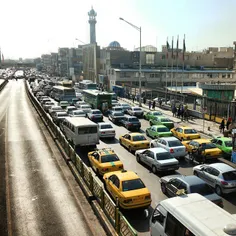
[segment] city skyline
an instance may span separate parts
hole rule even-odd
[[[105,47],[111,42],[115,40],[119,42],[121,46],[129,50],[139,47],[139,32],[134,29],[129,25],[119,20],[119,16],[135,25],[142,28],[142,46],[149,45],[157,46],[158,50],[161,51],[161,46],[166,44],[166,38],[169,37],[169,45],[173,35],[175,38],[175,46],[177,35],[180,37],[179,47],[182,48],[182,41],[185,33],[186,37],[186,46],[188,51],[202,50],[208,47],[224,47],[233,46],[233,42],[236,38],[236,32],[231,30],[230,24],[233,24],[234,16],[233,12],[236,6],[236,2],[232,0],[228,0],[226,4],[221,0],[193,1],[182,0],[178,1],[170,0],[171,1],[140,0],[131,0],[127,1],[123,0],[116,1],[102,0],[90,0],[83,2],[76,0],[60,1],[50,1],[42,0],[39,5],[36,1],[24,0],[20,1],[12,0],[2,2],[2,19],[5,19],[4,24],[1,25],[0,46],[5,59],[29,58],[39,57],[43,54],[54,52],[60,47],[75,47],[82,42],[89,43],[89,32],[88,13],[92,6],[97,13],[96,36],[98,46]],[[11,10],[11,15],[7,10]]]

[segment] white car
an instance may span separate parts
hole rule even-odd
[[[78,102],[77,101],[75,105],[77,108],[80,107],[80,105],[88,104],[84,101],[79,101]]]
[[[151,141],[150,144],[150,146],[151,148],[156,147],[160,147],[165,149],[170,153],[172,157],[177,158],[182,158],[186,156],[187,155],[187,151],[185,146],[182,144],[180,140],[175,137],[165,137],[157,139]]]
[[[72,117],[86,117],[87,116],[86,113],[85,114],[83,110],[77,110],[79,109],[75,110],[74,110],[69,113],[69,116]]]
[[[114,128],[113,127],[110,123],[100,122],[98,123],[99,131],[99,137],[102,138],[115,138],[116,133]]]
[[[70,112],[78,109],[74,106],[69,106],[66,108],[66,112],[69,114],[72,113]]]
[[[127,113],[132,116],[141,117],[143,117],[144,111],[139,107],[132,107],[128,109],[127,108]]]
[[[56,106],[52,106],[49,110],[49,113],[52,117],[55,112],[65,111],[60,107],[62,106],[54,105]]]
[[[47,102],[43,105],[43,107],[46,112],[48,112],[51,107],[56,105],[55,104],[55,103],[51,101]]]
[[[88,104],[85,104],[81,105],[78,107],[79,109],[84,111],[86,114],[90,112],[92,111],[90,110],[92,110],[90,105]]]

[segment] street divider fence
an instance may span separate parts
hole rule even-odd
[[[92,206],[99,206],[100,209],[94,209],[101,221],[106,230],[108,234],[112,235],[131,236],[136,236],[137,232],[133,228],[125,217],[119,209],[117,203],[116,205],[105,190],[101,181],[88,166],[87,166],[69,143],[64,135],[61,131],[59,127],[54,123],[52,119],[45,111],[41,105],[31,91],[29,85],[27,81],[25,81],[25,85],[28,96],[31,102],[38,112],[39,115],[44,123],[48,129],[51,135],[58,147],[63,157],[70,168],[76,179]],[[101,220],[101,219],[105,216],[105,220]],[[101,214],[105,215],[103,216]]]

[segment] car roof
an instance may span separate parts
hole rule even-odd
[[[140,135],[144,136],[142,133],[134,132],[130,133],[127,133],[131,136],[135,136]]]
[[[214,164],[210,164],[209,166],[214,168],[218,170],[223,173],[225,172],[234,171],[236,170],[232,167],[224,163],[212,163]]]
[[[156,154],[159,153],[170,153],[165,149],[160,147],[156,147],[155,148],[151,148],[147,149],[149,150]]]
[[[138,119],[136,116],[126,115],[124,115],[125,117],[130,118],[137,118]]]
[[[190,141],[195,141],[201,144],[202,143],[210,143],[211,142],[210,139],[194,139]]]
[[[111,125],[112,127],[111,123],[107,122],[99,122],[97,123],[99,126],[104,125]]]
[[[215,139],[225,141],[232,141],[232,138],[226,137],[214,137],[216,138],[212,138]]]
[[[142,108],[137,106],[133,106],[132,109],[137,108],[142,109]]]
[[[100,110],[98,109],[93,109],[90,111],[94,112],[92,111],[99,111],[100,113]]]
[[[166,141],[173,141],[180,140],[178,138],[174,137],[161,137],[163,138],[158,138]]]
[[[130,180],[139,178],[137,174],[135,172],[131,171],[115,171],[117,172],[113,172],[121,181]]]
[[[180,126],[176,128],[189,129],[195,129],[189,126]]]
[[[168,128],[164,125],[152,125],[151,127],[164,128]]]
[[[198,177],[194,175],[188,176],[182,176],[184,175],[176,177],[177,178],[181,179],[181,180],[189,185],[205,184],[205,181],[204,181]]]

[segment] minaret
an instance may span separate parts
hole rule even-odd
[[[234,56],[233,69],[236,70],[236,41],[233,42],[234,46]]]
[[[97,13],[94,10],[92,6],[92,10],[91,8],[90,12],[88,12],[89,17],[89,21],[88,21],[90,25],[90,44],[92,44],[96,43],[96,32],[95,25],[97,21],[96,20]]]

